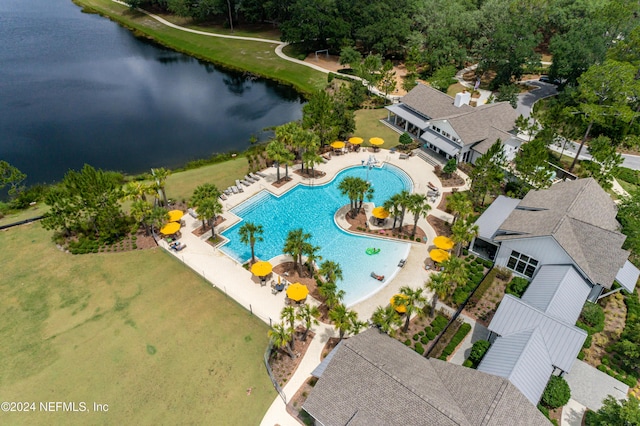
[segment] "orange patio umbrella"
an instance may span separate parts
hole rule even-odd
[[[403,303],[402,299],[407,300],[408,298],[406,295],[402,294],[396,294],[391,298],[390,302],[392,307],[399,313],[406,313],[406,307]]]
[[[304,299],[308,296],[309,292],[308,288],[304,285],[300,283],[294,283],[287,288],[286,293],[287,297],[295,301],[300,301]]]
[[[169,216],[169,222],[176,222],[180,220],[184,214],[184,212],[180,210],[172,210],[168,212]]]
[[[448,259],[449,259],[450,256],[448,252],[441,249],[432,249],[429,254],[431,259],[436,263],[440,263]]]
[[[163,226],[160,230],[160,232],[165,235],[172,235],[176,233],[180,230],[180,223],[176,222],[171,222]]]
[[[389,215],[390,213],[382,206],[377,206],[379,207],[375,207],[372,211],[372,216],[379,219],[385,219],[390,216]]]
[[[251,271],[254,275],[258,276],[263,277],[267,275],[272,272],[273,267],[272,266],[269,262],[263,261],[258,261],[251,266]]]
[[[451,250],[454,246],[455,245],[454,241],[447,237],[443,236],[437,236],[433,241],[434,244],[437,248],[445,250]]]

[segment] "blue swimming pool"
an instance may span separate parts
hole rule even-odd
[[[392,165],[385,165],[381,168],[371,168],[358,166],[343,170],[328,184],[311,187],[299,185],[280,197],[276,197],[267,191],[263,191],[245,202],[230,210],[243,220],[221,234],[230,240],[220,249],[238,262],[244,262],[250,258],[250,248],[240,242],[238,231],[244,220],[264,226],[264,241],[255,244],[256,256],[262,259],[269,259],[281,254],[287,234],[292,229],[301,228],[312,235],[312,243],[321,247],[320,254],[323,260],[334,260],[342,266],[344,279],[337,286],[346,292],[344,303],[351,305],[368,297],[381,288],[384,284],[370,277],[371,272],[386,276],[385,282],[396,273],[399,260],[406,258],[410,249],[410,244],[375,238],[356,236],[343,231],[334,223],[334,216],[337,209],[349,202],[347,197],[341,195],[337,187],[341,180],[346,176],[357,176],[372,182],[374,189],[373,203],[380,205],[392,195],[404,189],[412,190],[412,182],[405,172]],[[369,247],[381,248],[380,254],[369,256],[365,251]]]

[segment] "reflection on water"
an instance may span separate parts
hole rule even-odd
[[[1,0],[0,5],[0,136],[0,158],[9,161],[29,175],[29,183],[59,180],[69,168],[79,169],[85,162],[102,168],[135,173],[159,166],[174,167],[196,158],[209,157],[212,153],[246,149],[251,135],[264,138],[263,129],[301,118],[301,98],[290,88],[235,72],[222,72],[214,66],[135,38],[130,32],[99,16],[86,14],[68,0]]]

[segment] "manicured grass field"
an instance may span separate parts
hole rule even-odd
[[[323,73],[301,65],[290,62],[278,57],[274,52],[276,45],[271,43],[267,43],[219,38],[190,33],[169,27],[139,12],[131,11],[126,7],[108,0],[73,0],[79,5],[108,16],[112,19],[126,26],[135,30],[137,34],[147,36],[166,46],[181,52],[231,68],[254,73],[265,77],[292,85],[302,92],[309,93],[321,88],[326,84],[327,76]],[[242,31],[238,31],[233,35],[241,35]],[[246,34],[252,36],[256,34]]]
[[[16,211],[12,213],[8,214],[0,219],[0,226],[22,221],[28,219],[35,217],[40,216],[47,212],[50,208],[43,202],[39,202],[36,206],[27,208],[28,209]]]
[[[363,138],[365,142],[364,142],[363,146],[370,146],[368,140],[373,137],[379,137],[383,138],[385,142],[382,148],[386,148],[388,149],[399,144],[399,138],[400,134],[380,122],[379,120],[387,117],[387,109],[364,109],[356,111],[355,115],[356,129],[353,135]]]
[[[61,253],[51,242],[50,234],[37,223],[0,232],[0,263],[2,267],[0,313],[0,401],[85,402],[91,409],[94,402],[109,405],[108,412],[71,413],[67,412],[0,413],[1,424],[257,424],[276,395],[264,368],[262,357],[267,343],[267,326],[213,288],[172,257],[159,249],[118,254],[112,253],[76,256]]]

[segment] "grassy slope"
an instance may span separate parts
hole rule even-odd
[[[354,135],[362,138],[366,141],[362,146],[370,146],[367,141],[373,137],[381,137],[386,142],[381,146],[384,148],[390,148],[399,144],[399,138],[400,134],[380,122],[379,120],[387,117],[387,109],[363,109],[356,112],[355,116],[356,128]]]
[[[108,0],[74,0],[77,4],[104,15],[130,28],[136,30],[136,34],[147,36],[166,46],[202,59],[234,69],[248,71],[275,80],[290,84],[306,94],[323,87],[326,83],[326,75],[307,67],[292,63],[278,57],[274,51],[276,44],[210,37],[186,32],[168,27],[143,14],[130,11],[125,7]]]
[[[118,424],[153,423],[177,424],[209,422],[215,424],[257,424],[276,395],[264,369],[262,358],[267,342],[267,326],[218,292],[169,255],[159,249],[118,254],[71,256],[58,251],[50,241],[50,235],[36,223],[0,232],[0,262],[3,266],[0,307],[0,401],[83,401],[109,404],[109,413],[74,414],[70,413],[0,413],[4,424],[77,424],[100,423]],[[245,394],[248,387],[254,388],[250,396]]]

